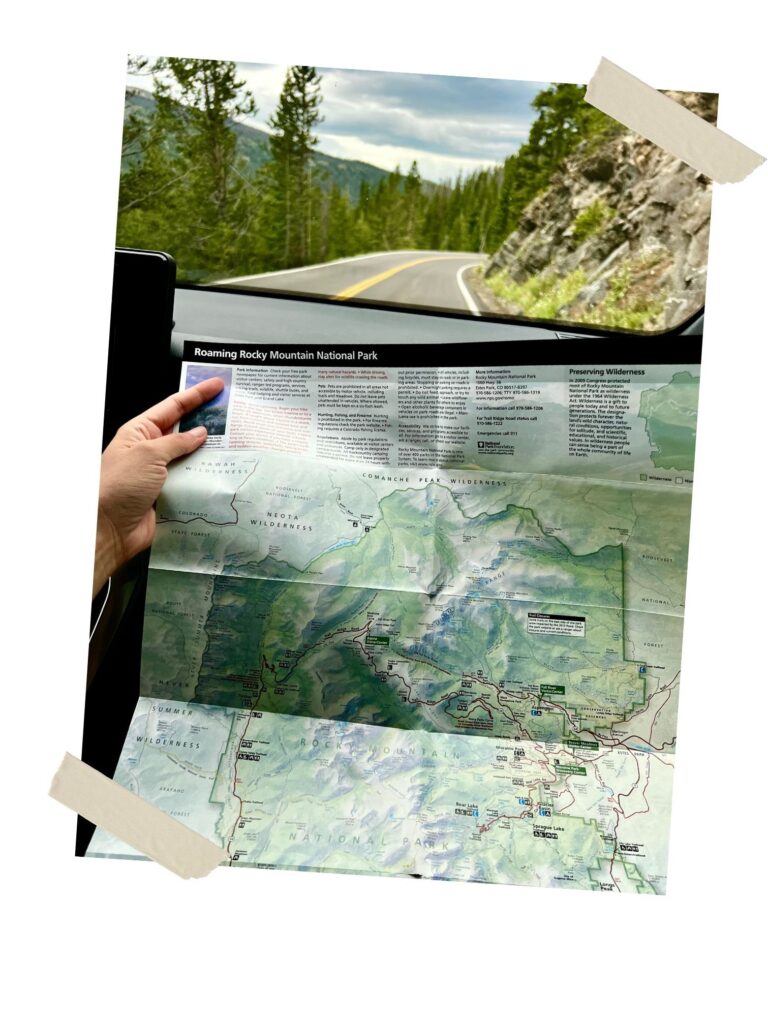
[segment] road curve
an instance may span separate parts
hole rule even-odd
[[[386,304],[393,303],[428,306],[478,314],[484,308],[467,283],[465,270],[485,263],[485,254],[418,250],[404,250],[355,257],[284,271],[219,280],[212,284],[316,295],[344,300],[357,298]]]

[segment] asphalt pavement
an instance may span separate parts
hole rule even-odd
[[[360,299],[383,303],[399,303],[475,313],[483,312],[482,304],[467,282],[469,267],[482,265],[486,258],[484,254],[415,250],[404,250],[343,259],[323,264],[283,271],[221,280],[213,283],[277,291],[288,291],[341,299]]]

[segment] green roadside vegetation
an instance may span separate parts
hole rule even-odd
[[[580,213],[575,219],[572,227],[573,237],[578,245],[601,232],[615,215],[616,211],[601,199],[597,199],[587,208]]]
[[[562,277],[546,271],[529,277],[523,282],[516,282],[503,271],[491,276],[486,283],[493,293],[520,315],[537,319],[568,320],[610,328],[633,330],[647,329],[662,312],[668,289],[658,289],[654,283],[658,275],[672,259],[663,249],[654,251],[624,260],[607,280],[607,288],[602,299],[591,305],[579,303],[579,295],[589,282],[585,271],[579,268]]]

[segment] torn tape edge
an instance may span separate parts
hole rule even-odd
[[[766,159],[729,135],[607,59],[603,56],[587,87],[586,101],[718,183],[730,183],[742,181]]]
[[[93,823],[185,879],[205,876],[228,856],[224,850],[188,827],[69,753],[65,753],[63,760],[52,780],[49,795]]]

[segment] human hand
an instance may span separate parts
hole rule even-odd
[[[170,462],[199,448],[208,436],[205,427],[174,433],[171,428],[184,416],[216,396],[225,387],[221,378],[212,378],[166,399],[122,426],[102,455],[93,588],[94,596],[120,566],[151,545],[156,527],[154,504],[166,479]]]

